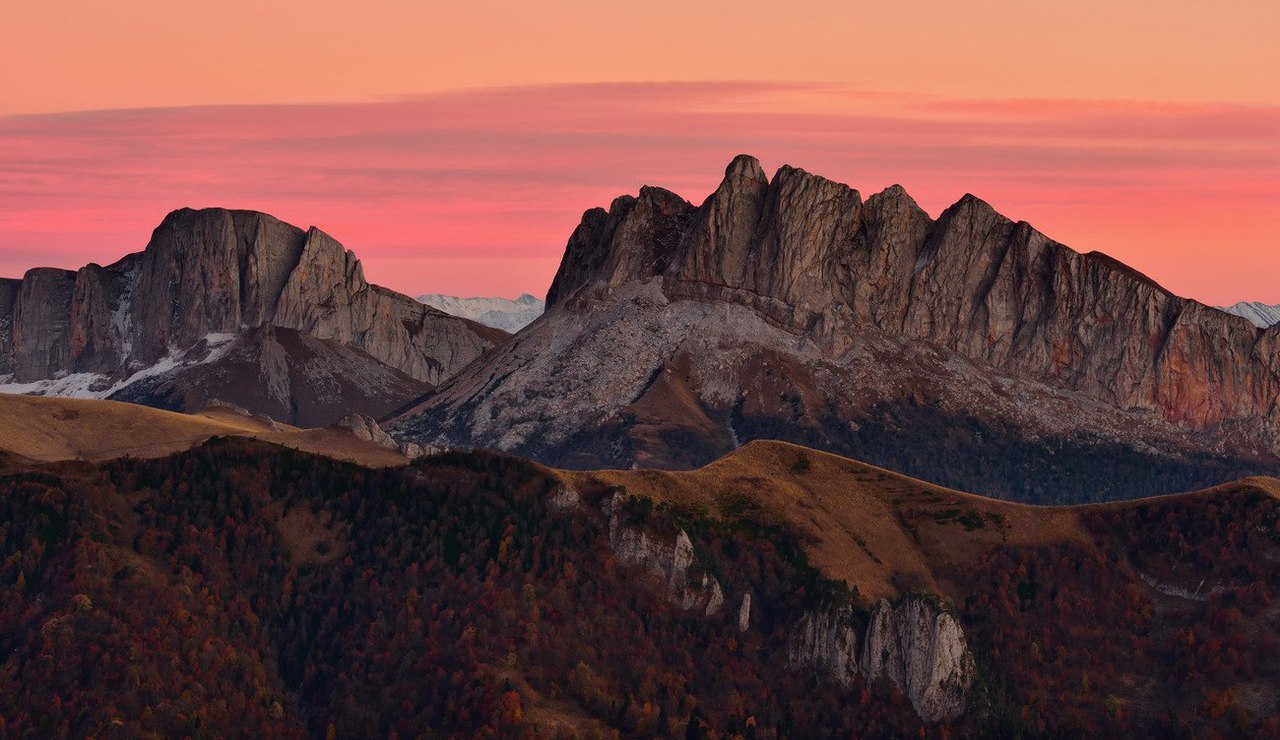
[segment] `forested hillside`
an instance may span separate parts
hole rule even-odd
[[[390,736],[695,737],[956,736],[1000,730],[1020,736],[1148,733],[1166,736],[1276,732],[1277,499],[1258,489],[1080,510],[1080,522],[1097,540],[1032,548],[1007,541],[1001,520],[951,507],[947,500],[885,494],[927,552],[941,530],[973,545],[935,563],[938,588],[904,574],[895,586],[943,602],[965,630],[978,675],[959,719],[925,724],[892,683],[858,678],[846,685],[788,659],[788,646],[803,615],[844,607],[860,630],[874,605],[869,597],[829,579],[810,563],[814,536],[750,497],[717,511],[635,496],[616,485],[581,480],[570,490],[563,474],[514,458],[462,453],[428,458],[412,466],[375,471],[245,439],[227,439],[167,458],[10,470],[0,484],[0,734],[22,736]],[[685,610],[650,572],[621,558],[601,505],[619,500],[631,525],[656,540],[687,532],[698,572],[709,574],[724,592],[725,608]],[[738,601],[749,592],[751,609],[743,625]],[[1157,587],[1132,578],[1135,564]],[[1161,594],[1187,587],[1190,599]]]

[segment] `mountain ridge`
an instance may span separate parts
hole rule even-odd
[[[1280,386],[1280,330],[1262,331],[1240,318],[1173,295],[1143,274],[1105,255],[1076,252],[968,194],[932,220],[901,187],[891,187],[864,200],[851,188],[786,165],[770,181],[754,157],[735,157],[720,185],[700,206],[652,185],[586,213],[570,239],[548,295],[548,314],[392,422],[398,435],[444,444],[492,447],[576,467],[627,465],[689,467],[723,453],[742,437],[775,436],[865,458],[878,428],[887,433],[937,423],[950,435],[976,424],[984,440],[1002,436],[1029,444],[1046,465],[1054,445],[1083,451],[1100,443],[1173,458],[1204,454],[1219,456],[1236,472],[1273,470],[1280,457],[1275,441],[1280,422],[1273,401]],[[1204,458],[1164,482],[1163,488],[1205,486],[1210,465]],[[686,399],[677,415],[653,412],[658,399]],[[963,477],[939,482],[986,491],[992,481]],[[600,364],[598,380],[577,358],[584,355]],[[552,422],[582,418],[568,433]],[[985,441],[963,441],[977,452]]]
[[[223,736],[251,726],[258,735],[527,734],[590,736],[614,731],[677,737],[697,729],[790,736],[1064,735],[1176,737],[1234,732],[1268,736],[1277,730],[1276,569],[1267,565],[1280,551],[1280,481],[1256,478],[1182,496],[1087,507],[1033,507],[950,491],[851,460],[786,444],[755,442],[699,471],[564,471],[485,452],[453,452],[391,467],[361,468],[246,438],[233,437],[160,458],[12,466],[0,476],[5,525],[0,633],[22,671],[0,671],[0,711],[10,732],[30,735],[55,726],[77,735],[110,725],[129,735],[182,734],[192,727]]]
[[[496,297],[462,297],[439,294],[426,294],[417,296],[416,300],[446,313],[475,321],[491,327],[514,333],[526,326],[539,316],[546,306],[542,300],[526,293],[515,299]]]
[[[444,378],[507,337],[506,333],[437,311],[398,293],[367,282],[355,254],[315,226],[302,230],[261,212],[186,208],[169,213],[155,230],[143,251],[129,254],[105,267],[93,263],[76,271],[34,267],[20,280],[0,280],[0,375],[21,387],[73,376],[84,386],[70,389],[84,395],[101,394],[122,380],[163,363],[197,365],[202,359],[188,355],[203,344],[262,326],[291,330],[353,350],[412,380],[391,397],[363,410],[359,396],[352,399],[358,410],[383,412]]]
[[[1241,301],[1231,306],[1219,307],[1221,311],[1244,317],[1260,328],[1271,328],[1280,322],[1280,305],[1269,305],[1259,301]]]

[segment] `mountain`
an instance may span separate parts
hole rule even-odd
[[[898,185],[865,199],[850,187],[784,165],[771,180],[751,156],[731,162],[719,187],[699,207],[655,186],[588,211],[569,241],[541,318],[391,421],[393,435],[451,446],[483,446],[567,467],[696,467],[752,439],[777,438],[850,455],[946,485],[1032,501],[1079,501],[1131,497],[1201,487],[1247,474],[1279,470],[1280,329],[1260,330],[1242,318],[1175,296],[1139,272],[1099,253],[1077,253],[968,194],[934,220]]]
[[[283,421],[311,426],[327,424],[349,411],[382,414],[422,393],[506,338],[506,333],[430,309],[405,296],[366,282],[358,258],[316,227],[304,231],[260,212],[182,209],[169,214],[155,231],[145,249],[104,268],[94,263],[74,272],[49,268],[30,269],[21,280],[0,280],[0,391],[119,398],[189,410],[201,409],[212,396],[276,416]]]
[[[1190,495],[1089,507],[1031,507],[957,493],[844,458],[777,443],[753,443],[698,471],[563,471],[489,453],[448,453],[399,467],[364,468],[244,438],[229,438],[163,458],[15,466],[0,479],[0,733],[17,736],[209,736],[874,737],[1144,737],[1275,736],[1280,713],[1275,598],[1280,581],[1280,481],[1257,478]]]
[[[1280,305],[1269,305],[1258,302],[1246,302],[1242,301],[1228,307],[1222,307],[1221,310],[1235,315],[1244,317],[1260,328],[1268,328],[1280,323]]]
[[[493,297],[475,297],[465,298],[435,294],[428,294],[417,297],[418,301],[449,314],[472,320],[485,325],[514,333],[525,327],[543,313],[545,305],[542,300],[525,293],[515,300]]]

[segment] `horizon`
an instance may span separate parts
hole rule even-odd
[[[416,298],[431,296],[438,296],[462,299],[505,299],[513,302],[525,296],[529,296],[540,300],[544,300],[551,283],[551,278],[547,279],[546,286],[536,291],[525,290],[514,293],[501,294],[497,293],[479,294],[452,293],[436,291],[420,291],[404,290],[390,286],[369,278],[367,266],[365,270],[366,278],[372,283],[387,287],[391,287],[404,295]],[[171,214],[183,210],[217,210],[257,212],[277,219],[305,231],[310,228],[316,228],[334,238],[347,250],[353,252],[364,268],[365,262],[358,249],[344,241],[340,235],[332,233],[320,225],[311,223],[295,222],[280,217],[275,214],[251,208],[236,208],[213,205],[205,206],[182,206],[169,210],[156,222],[157,226]],[[85,263],[74,267],[64,267],[56,265],[33,265],[21,274],[11,276],[0,274],[0,279],[21,279],[27,271],[41,269],[54,269],[70,271],[75,271],[86,265],[95,263]],[[966,197],[975,197],[979,200],[991,204],[978,193],[965,193],[947,206],[936,212],[925,208],[930,218],[936,221],[946,209],[958,203]],[[1225,308],[1240,304],[1249,304],[1266,303],[1262,301],[1246,299],[1242,299],[1234,301],[1217,303],[1200,302],[1218,308]],[[142,251],[149,243],[150,237],[139,249],[122,253],[115,258],[96,263],[103,266],[113,264],[128,255]],[[874,192],[865,193],[856,188],[863,203],[873,195],[891,187],[903,187],[898,183],[892,183]],[[702,202],[715,190],[713,186],[702,199],[691,198],[682,193],[675,193],[680,197],[700,208]],[[1101,250],[1088,250],[1078,249],[1069,244],[1063,245],[1081,254],[1096,252],[1110,258],[1115,257]],[[639,190],[648,187],[663,187],[649,183],[637,187],[633,193],[625,193],[618,196],[638,194]],[[779,170],[793,165],[783,164],[773,170],[773,174],[768,176],[771,183],[777,175]],[[1174,293],[1180,297],[1196,300],[1193,296],[1184,296],[1172,291],[1165,285],[1157,281],[1161,288]],[[1121,260],[1122,264],[1137,269],[1139,273],[1146,275],[1136,266]],[[734,156],[749,156],[759,161],[759,158],[746,152]],[[1000,213],[1016,223],[1022,220]],[[907,190],[907,195],[915,199],[911,192]],[[1053,241],[1053,235],[1045,234],[1049,238]],[[1036,228],[1035,223],[1030,223],[1031,227]],[[591,208],[600,207],[608,208],[607,206],[594,206]],[[820,173],[811,173],[821,177]],[[556,263],[558,267],[562,257]]]

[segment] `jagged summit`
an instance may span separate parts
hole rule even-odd
[[[1036,241],[1078,257],[1079,253],[1044,236],[1025,222],[1013,222],[976,194],[967,193],[932,220],[901,185],[892,185],[864,200],[856,189],[789,165],[780,166],[771,180],[755,157],[741,153],[731,161],[719,186],[698,208],[665,189],[644,185],[638,195],[615,198],[608,211],[598,208],[587,211],[574,234],[547,298],[551,306],[583,288],[616,286],[631,280],[663,276],[669,284],[715,285],[768,295],[768,287],[780,287],[807,273],[835,286],[840,251],[855,252],[858,220],[872,227],[891,227],[914,243],[916,261],[934,257],[950,224],[957,229],[973,225],[1024,233],[1026,242]],[[1134,269],[1098,251],[1082,255],[1097,266],[1119,272],[1166,292],[1158,283]],[[983,244],[978,239],[949,239],[949,244],[962,250]],[[927,242],[916,239],[925,225],[939,238]],[[795,214],[803,214],[804,223],[794,222]],[[833,296],[813,294],[814,300]]]
[[[1172,474],[1158,488],[1213,483],[1215,464],[1242,474],[1279,462],[1280,329],[1261,331],[1245,320],[1176,296],[1137,271],[1098,253],[1080,254],[969,193],[933,219],[898,185],[866,198],[849,186],[785,165],[769,179],[755,158],[743,155],[731,161],[719,186],[698,206],[655,186],[588,211],[570,237],[542,319],[428,396],[394,424],[401,434],[440,444],[497,447],[568,466],[698,465],[750,438],[777,437],[854,455],[951,485],[992,492],[1024,492],[1039,474],[1062,477],[1063,448],[1082,461],[1099,445],[1160,458]],[[910,459],[908,448],[935,434],[959,434],[952,462]],[[1009,448],[1022,449],[1002,474],[973,465],[984,454],[1010,460]],[[1083,461],[1070,486],[1091,495]],[[1152,481],[1132,480],[1130,493],[1155,490]],[[1188,455],[1215,455],[1219,462],[1188,464]]]

